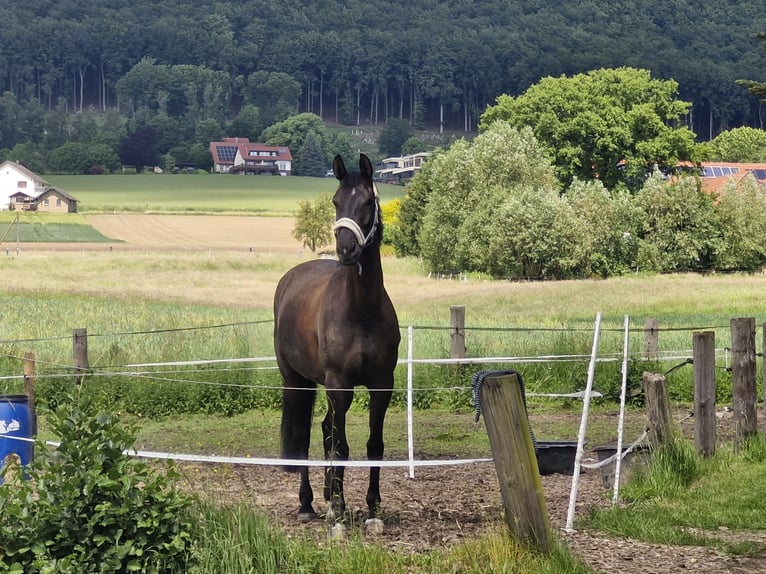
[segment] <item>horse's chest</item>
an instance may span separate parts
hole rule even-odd
[[[387,368],[391,360],[389,349],[381,348],[380,339],[364,331],[354,332],[340,332],[330,328],[321,338],[320,351],[320,360],[326,370],[350,374],[359,375]]]

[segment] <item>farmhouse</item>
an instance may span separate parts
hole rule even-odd
[[[252,143],[246,138],[233,137],[219,142],[211,142],[209,147],[214,163],[213,173],[236,173],[250,175],[278,175],[287,176],[291,174],[292,156],[288,147],[282,146],[269,146],[259,143]]]
[[[0,210],[47,211],[51,212],[70,213],[77,212],[77,199],[64,191],[52,187],[50,183],[18,162],[7,161],[0,164]]]
[[[376,166],[376,177],[386,182],[393,183],[399,183],[405,180],[411,179],[420,169],[430,154],[429,152],[422,152],[404,156],[384,158],[381,163]]]
[[[762,185],[766,185],[766,163],[742,163],[720,162],[702,162],[701,167],[702,189],[710,194],[720,190],[730,182],[734,182],[737,184],[747,177],[753,177],[756,181]]]

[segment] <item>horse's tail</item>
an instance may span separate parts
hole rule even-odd
[[[291,459],[306,460],[308,457],[313,410],[317,393],[316,384],[302,388],[283,388],[283,395],[281,431],[282,458]],[[284,466],[285,470],[292,472],[299,471],[299,466]]]

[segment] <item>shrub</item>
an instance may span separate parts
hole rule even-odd
[[[50,425],[61,441],[54,449],[39,444],[37,459],[27,469],[29,480],[7,481],[0,488],[0,570],[20,573],[161,572],[182,572],[189,560],[192,537],[189,514],[190,500],[174,489],[175,472],[171,466],[163,473],[125,454],[135,440],[135,431],[121,427],[115,415],[98,413],[89,398],[71,398],[50,415]],[[2,473],[8,477],[10,465]]]

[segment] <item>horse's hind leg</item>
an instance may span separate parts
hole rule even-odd
[[[380,390],[370,389],[370,434],[367,446],[367,452],[368,460],[382,460],[384,451],[383,430],[385,416],[392,394],[392,390]],[[380,467],[370,467],[369,485],[366,500],[369,510],[368,521],[379,519],[381,498],[379,485],[380,479]]]

